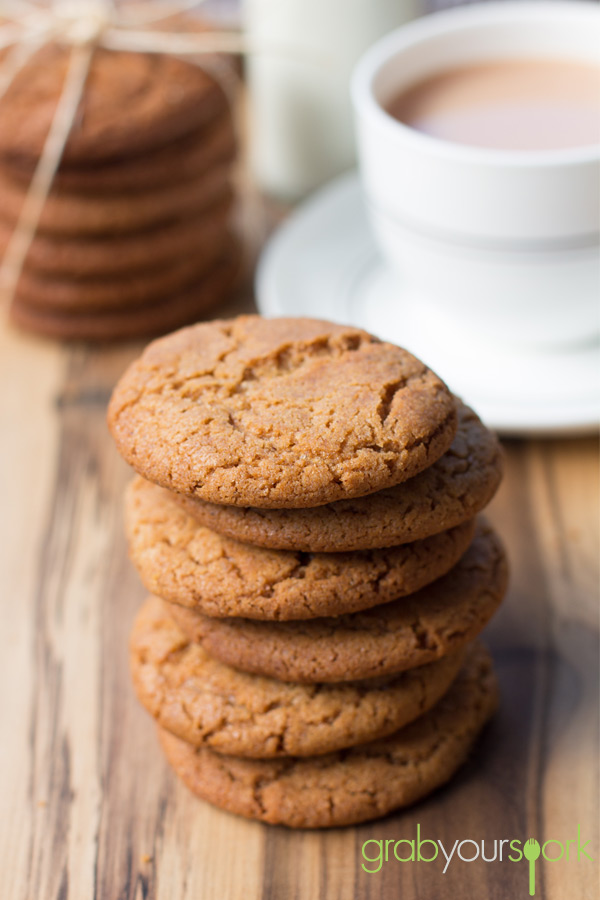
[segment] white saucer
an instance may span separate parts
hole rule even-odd
[[[380,337],[402,345],[420,357],[438,373],[454,391],[474,407],[489,426],[504,434],[525,435],[581,434],[596,431],[600,415],[600,347],[597,343],[576,350],[541,352],[496,345],[484,347],[465,340],[460,331],[435,335],[430,325],[411,320],[402,303],[402,286],[381,258],[370,234],[357,174],[351,173],[331,183],[301,205],[270,239],[260,259],[256,279],[257,304],[261,313],[268,316],[310,316],[361,326]]]

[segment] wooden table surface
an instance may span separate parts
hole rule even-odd
[[[598,449],[594,439],[507,442],[507,477],[489,513],[508,545],[512,568],[511,592],[486,635],[496,660],[502,688],[502,707],[466,768],[448,787],[413,809],[361,827],[305,833],[245,821],[195,800],[167,769],[157,744],[153,724],[134,699],[128,672],[127,635],[144,591],[127,557],[121,518],[121,497],[130,473],[115,451],[105,425],[105,407],[111,388],[140,345],[112,348],[68,347],[18,334],[0,326],[1,515],[2,675],[0,679],[0,896],[5,900],[142,900],[368,900],[527,897],[527,862],[453,862],[444,876],[442,862],[387,863],[374,875],[361,869],[363,841],[413,838],[416,830],[451,847],[455,840],[527,839],[576,839],[578,824],[590,854],[598,859]],[[574,859],[538,864],[537,896],[553,900],[594,900],[598,895],[597,863]]]

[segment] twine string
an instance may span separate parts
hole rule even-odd
[[[16,225],[6,250],[0,271],[0,290],[5,301],[12,301],[27,254],[38,227],[44,206],[59,165],[84,89],[94,50],[93,44],[89,42],[76,45],[72,49],[62,90],[39,162],[36,168],[28,190]]]
[[[136,27],[149,24],[180,15],[197,7],[204,0],[181,0],[163,3],[156,3],[147,1],[142,3],[128,4],[128,8],[120,9],[120,19],[124,27]]]
[[[3,0],[2,11],[2,16],[6,18],[17,19],[22,19],[30,15],[40,15],[42,11],[39,6],[26,0]]]
[[[238,34],[215,33],[194,35],[190,34],[149,31],[126,31],[119,28],[108,28],[99,39],[98,44],[107,49],[125,51],[151,53],[163,53],[179,56],[218,53],[244,53],[258,50],[257,45]]]
[[[3,65],[0,68],[0,98],[4,95],[9,88],[18,73],[46,42],[47,38],[46,32],[34,32],[27,36],[27,39],[11,47],[3,61]]]
[[[22,28],[12,23],[0,26],[0,49],[3,49],[9,46],[15,45],[19,40],[23,33]]]

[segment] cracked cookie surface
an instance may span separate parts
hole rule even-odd
[[[230,537],[272,549],[335,552],[387,547],[422,539],[455,526],[473,517],[490,502],[502,478],[502,451],[496,438],[481,422],[472,409],[458,402],[458,428],[451,446],[433,465],[414,477],[394,487],[352,500],[342,500],[313,509],[270,510],[219,505],[181,495],[175,495],[181,505],[202,524]]]
[[[108,422],[120,452],[139,474],[164,487],[217,503],[266,508],[308,507],[367,494],[407,480],[436,461],[448,449],[456,430],[456,401],[440,379],[407,351],[380,341],[359,329],[308,319],[266,319],[256,316],[243,316],[233,320],[202,323],[153,342],[120,379],[109,405]]]
[[[474,520],[425,540],[385,550],[330,554],[267,550],[232,540],[198,524],[175,500],[173,494],[137,476],[129,486],[126,495],[125,516],[130,555],[146,588],[163,598],[212,616],[239,616],[258,619],[302,619],[340,614],[368,608],[414,592],[447,572],[467,549],[474,533]]]
[[[387,604],[349,615],[296,622],[261,622],[238,618],[226,619],[209,618],[181,607],[172,606],[173,617],[191,639],[201,641],[211,655],[243,670],[287,681],[306,682],[335,682],[385,676],[433,661],[459,649],[476,637],[497,609],[506,589],[508,575],[506,558],[501,543],[488,524],[480,522],[473,542],[463,557],[449,573],[416,593]]]
[[[170,765],[187,786],[201,798],[231,812],[270,823],[299,828],[334,827],[366,821],[416,802],[446,782],[465,761],[477,737],[497,706],[498,690],[489,655],[481,646],[475,646],[448,692],[429,712],[388,738],[316,758],[295,758],[271,761],[242,759],[220,755],[207,748],[194,747],[164,731],[160,731],[160,739]]]
[[[211,658],[200,645],[190,642],[169,616],[166,604],[153,596],[142,608],[136,620],[131,639],[131,668],[138,699],[162,727],[194,745],[209,747],[218,752],[253,758],[318,755],[393,733],[428,710],[449,688],[461,665],[463,654],[459,652],[440,661],[394,678],[354,684],[334,685],[295,685],[240,672]]]

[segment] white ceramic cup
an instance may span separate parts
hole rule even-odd
[[[593,340],[599,333],[600,146],[541,151],[510,151],[473,147],[433,138],[397,121],[383,108],[395,94],[418,81],[450,67],[510,57],[575,59],[597,64],[600,41],[600,11],[592,2],[515,2],[509,1],[464,7],[428,16],[389,34],[363,55],[352,76],[352,95],[357,132],[360,169],[371,223],[382,252],[400,272],[411,303],[419,306],[419,314],[441,328],[458,328],[478,339],[519,343],[542,349]]]

